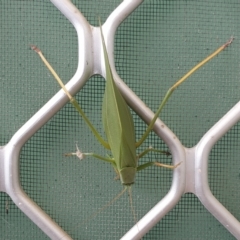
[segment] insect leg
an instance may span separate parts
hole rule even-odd
[[[72,97],[70,93],[67,90],[62,81],[58,75],[55,71],[50,64],[43,55],[40,49],[33,45],[30,47],[39,55],[41,59],[47,67],[57,81],[64,91],[65,93],[68,97],[71,103],[80,114],[83,118],[97,139],[105,148],[110,149],[110,147],[108,143],[103,139],[99,133],[94,127],[83,111],[80,106],[77,102],[74,97]]]
[[[150,132],[153,128],[154,124],[156,121],[158,117],[164,106],[176,88],[181,84],[190,76],[201,67],[206,63],[212,59],[218,54],[222,51],[233,42],[233,37],[231,37],[229,41],[224,44],[215,51],[210,55],[198,64],[193,68],[186,74],[173,85],[167,92],[163,100],[153,118],[150,123],[145,132],[141,138],[137,143],[136,141],[136,148],[140,146],[145,140],[148,136]]]
[[[153,165],[157,166],[162,167],[168,168],[173,170],[174,169],[180,165],[181,163],[181,162],[175,165],[170,165],[164,164],[157,162],[149,162],[138,166],[137,169],[137,171],[140,171],[144,169]]]
[[[67,153],[63,155],[67,157],[70,156],[76,156],[81,160],[85,158],[87,156],[91,156],[100,160],[113,164],[115,167],[115,162],[113,158],[108,157],[108,158],[100,156],[100,155],[93,153],[84,153],[79,150],[78,146],[76,146],[77,150],[76,152],[68,153]]]
[[[172,154],[168,151],[166,151],[155,149],[150,146],[150,147],[144,150],[144,151],[137,155],[137,159],[143,158],[142,157],[150,152],[156,152],[162,154],[166,154],[164,155],[168,156]]]

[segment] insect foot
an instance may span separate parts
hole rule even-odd
[[[78,150],[74,153],[65,153],[64,156],[66,156],[66,157],[75,155],[76,156],[81,160],[85,158],[85,154],[79,150],[78,146],[76,144],[76,149]]]

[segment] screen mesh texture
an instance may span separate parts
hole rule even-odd
[[[240,20],[240,1],[216,1],[150,0],[144,2],[118,29],[115,40],[115,60],[116,68],[120,76],[126,83],[153,111],[157,109],[167,89],[196,64],[228,40],[231,36],[235,37],[233,44],[197,72],[175,92],[161,114],[161,119],[178,137],[184,146],[193,147],[210,128],[239,100],[240,92],[240,52],[239,42]],[[80,162],[77,158],[64,158],[63,153],[75,151],[76,143],[83,152],[94,152],[103,155],[110,154],[104,150],[93,136],[81,118],[71,105],[67,104],[25,144],[21,152],[20,163],[20,177],[24,191],[74,239],[118,239],[134,225],[127,194],[122,197],[96,218],[86,221],[91,214],[95,212],[120,192],[122,188],[119,182],[114,180],[115,174],[110,165],[90,158]],[[1,0],[0,5],[1,17],[0,48],[0,99],[1,103],[0,134],[1,145],[5,145],[16,131],[60,89],[52,76],[29,46],[33,43],[39,47],[65,83],[74,75],[77,65],[77,36],[73,27],[63,15],[48,1]],[[173,210],[142,239],[235,239],[206,209],[193,194],[186,194]],[[239,204],[240,192],[239,137],[240,125],[237,124],[217,143],[211,152],[209,163],[209,180],[211,189],[216,197],[236,218],[240,219],[240,209]],[[172,171],[153,167],[138,174],[132,190],[134,208],[139,219],[166,195],[171,185]],[[0,225],[1,239],[47,239],[49,238],[18,209],[7,194],[0,192]],[[101,109],[105,83],[101,76],[93,76],[75,97],[95,126],[102,134]],[[98,25],[98,15],[104,21],[108,16],[121,2],[116,0],[81,1],[73,0],[73,4],[77,6],[92,25]],[[152,132],[142,148],[150,146],[167,151],[167,145]],[[141,136],[147,126],[133,113],[137,139]],[[156,160],[171,164],[171,158],[149,153],[141,162]]]

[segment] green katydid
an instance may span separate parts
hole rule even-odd
[[[166,152],[155,149],[149,148],[137,155],[136,150],[144,141],[148,136],[154,125],[161,111],[175,89],[181,84],[198,69],[214,57],[224,49],[232,42],[233,38],[223,45],[197,65],[173,85],[167,92],[163,100],[145,132],[138,142],[135,141],[135,134],[133,120],[131,113],[113,78],[101,26],[100,23],[100,31],[106,71],[106,84],[102,108],[102,119],[107,141],[105,141],[91,123],[77,102],[67,90],[59,77],[45,58],[40,50],[36,46],[32,46],[32,49],[36,51],[50,71],[56,79],[70,100],[70,101],[83,118],[99,142],[107,149],[111,150],[113,157],[103,157],[94,153],[82,153],[77,147],[77,152],[65,154],[68,156],[75,155],[81,159],[82,159],[86,156],[91,156],[111,164],[118,175],[123,185],[130,186],[134,183],[136,173],[150,166],[154,165],[174,169],[181,163],[176,164],[175,166],[163,164],[158,162],[148,162],[138,166],[138,160],[150,151],[166,154],[168,153]]]

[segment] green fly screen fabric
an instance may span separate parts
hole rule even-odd
[[[125,82],[153,111],[157,109],[167,89],[196,64],[228,40],[231,36],[235,38],[231,46],[202,68],[184,83],[174,94],[162,112],[160,117],[186,147],[193,147],[201,138],[240,98],[240,35],[240,4],[238,0],[227,1],[149,0],[140,5],[118,29],[115,39],[115,63],[118,74]],[[119,239],[135,224],[127,193],[97,217],[91,217],[103,206],[117,195],[123,188],[119,181],[114,180],[115,173],[110,165],[91,158],[80,161],[74,157],[65,158],[62,154],[75,151],[77,145],[85,152],[93,152],[103,155],[109,154],[97,141],[86,126],[83,120],[70,104],[68,103],[24,145],[21,151],[20,166],[21,183],[25,192],[32,199],[74,239]],[[72,25],[54,6],[50,1],[16,0],[0,0],[0,99],[1,103],[0,136],[1,146],[5,145],[16,131],[60,89],[52,76],[29,46],[33,43],[39,47],[65,83],[74,75],[77,65],[77,35]],[[193,194],[186,194],[173,210],[162,219],[143,239],[149,240],[164,239],[235,239],[206,209]],[[209,158],[209,183],[214,195],[240,221],[240,209],[239,205],[240,193],[240,125],[236,124],[214,147]],[[163,168],[151,167],[139,173],[132,188],[133,205],[138,219],[145,215],[151,208],[165,196],[171,186],[172,172]],[[0,225],[1,239],[30,239],[41,240],[49,238],[19,210],[6,193],[0,193]],[[102,133],[101,109],[105,83],[103,77],[95,76],[90,79],[76,97],[95,127]],[[91,24],[97,26],[99,15],[103,22],[122,1],[103,0],[93,1],[74,0],[73,2]],[[142,149],[150,146],[167,151],[167,145],[152,132]],[[141,162],[156,160],[167,164],[171,164],[171,158],[155,154],[148,154]],[[133,113],[136,131],[136,138],[139,139],[147,126]]]

